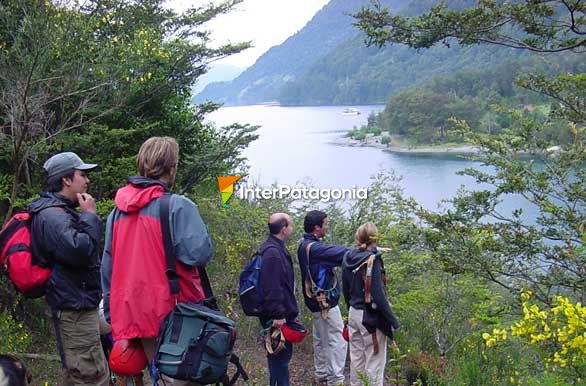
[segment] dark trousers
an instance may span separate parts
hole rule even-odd
[[[291,343],[287,342],[285,344],[285,348],[276,355],[267,355],[268,365],[270,377],[270,386],[289,386],[289,363],[292,357],[293,349]]]

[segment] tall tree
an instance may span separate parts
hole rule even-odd
[[[554,293],[570,293],[582,303],[586,298],[586,170],[586,147],[584,142],[586,133],[586,73],[568,74],[551,78],[538,74],[524,74],[517,81],[517,85],[550,97],[554,107],[546,121],[538,121],[520,111],[511,111],[501,107],[496,110],[510,119],[513,128],[498,135],[480,134],[463,121],[455,122],[482,151],[475,158],[484,165],[491,166],[490,170],[469,169],[462,172],[489,188],[474,192],[463,192],[452,200],[453,208],[440,214],[422,211],[421,216],[427,222],[426,239],[437,260],[449,272],[473,272],[512,290],[531,287],[541,301],[548,302]],[[547,54],[559,54],[565,51],[583,53],[586,47],[586,4],[580,0],[554,0],[505,2],[480,0],[476,7],[454,10],[441,3],[425,14],[410,18],[392,14],[378,3],[364,8],[355,15],[358,27],[365,33],[368,44],[380,46],[397,43],[417,48],[427,48],[440,43],[448,45],[454,40],[461,44],[495,44]],[[505,195],[520,196],[538,211],[536,218],[527,218],[521,208],[508,212],[499,205]],[[553,128],[565,131],[568,142],[562,146],[545,139],[542,133]]]
[[[39,189],[42,176],[40,163],[48,154],[66,149],[79,152],[99,162],[103,168],[95,175],[99,187],[98,198],[107,197],[132,169],[132,158],[141,142],[150,135],[171,135],[180,139],[184,170],[178,180],[185,188],[219,171],[238,166],[240,150],[254,139],[253,127],[237,125],[224,129],[204,124],[204,115],[218,107],[213,105],[190,106],[190,89],[197,78],[206,71],[209,62],[248,48],[249,43],[228,44],[215,48],[210,47],[210,32],[204,29],[206,22],[228,11],[242,0],[227,0],[217,5],[195,6],[180,14],[163,7],[163,0],[143,0],[132,2],[117,0],[94,0],[80,3],[75,1],[5,0],[0,3],[0,144],[2,150],[0,165],[3,203],[9,215],[13,206]]]

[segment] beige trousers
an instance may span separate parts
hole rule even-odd
[[[109,372],[106,360],[101,345],[99,334],[98,309],[93,310],[77,311],[64,310],[55,312],[53,318],[55,325],[57,337],[57,342],[63,365],[63,373],[62,386],[107,386],[109,382]]]
[[[379,345],[379,352],[375,356],[372,333],[371,335],[362,324],[363,311],[350,306],[348,323],[350,339],[349,343],[350,349],[350,386],[362,386],[363,384],[358,376],[362,374],[367,376],[372,386],[383,386],[384,382],[384,372],[386,363],[387,349],[387,337],[379,330],[376,331],[377,340]]]
[[[343,326],[343,322],[339,306],[330,308],[327,319],[323,319],[320,312],[312,313],[313,325],[313,344],[315,371],[316,378],[320,380],[327,380],[327,385],[343,385],[345,380],[344,373],[344,368],[346,360],[347,346],[342,334]]]

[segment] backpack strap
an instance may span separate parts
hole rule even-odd
[[[214,297],[211,285],[205,268],[201,266],[198,266],[197,268],[199,272],[201,283],[204,290],[205,297],[208,298],[212,298]]]
[[[172,194],[166,192],[160,199],[160,219],[166,263],[166,274],[169,282],[170,292],[173,295],[178,295],[180,290],[179,283],[179,279],[176,271],[176,267],[173,243],[172,244],[169,214],[170,201]]]
[[[242,378],[245,384],[248,384],[249,377],[245,370],[241,364],[239,358],[236,354],[232,353],[229,362],[236,366],[236,370],[232,378],[229,378],[227,374],[222,382],[222,386],[232,386],[235,384],[239,377],[243,377]]]
[[[378,257],[376,254],[372,254],[352,272],[357,273],[355,272],[359,270],[364,266],[367,267],[362,271],[362,275],[364,282],[365,303],[368,307],[372,302],[371,290],[372,284],[372,272],[375,259]],[[378,339],[375,331],[371,333],[371,336],[373,344],[373,350],[374,356],[378,354],[380,349]],[[386,287],[386,280],[383,273],[383,283]],[[367,312],[366,308],[363,312]],[[382,259],[380,259],[382,264]],[[384,267],[383,270],[384,273]]]
[[[319,287],[314,281],[311,274],[310,263],[310,251],[312,246],[316,242],[309,242],[306,247],[307,269],[307,274],[305,282],[305,291],[308,298],[312,298],[316,300],[321,310],[321,315],[322,319],[327,319],[329,311],[330,306],[328,300],[329,295],[331,289],[324,289]],[[334,282],[332,288],[336,288],[337,284],[337,278],[334,274]]]
[[[163,241],[165,253],[166,265],[166,272],[169,282],[171,294],[178,295],[180,290],[179,283],[179,278],[176,271],[176,266],[174,249],[171,236],[170,221],[169,215],[170,211],[170,202],[172,195],[171,193],[165,193],[160,199],[160,220],[163,237]],[[205,268],[201,266],[196,266],[207,303],[205,304],[212,308],[217,309],[217,305],[215,301],[210,282]]]
[[[364,260],[361,264],[352,271],[354,275],[359,271],[365,266],[367,267],[362,271],[362,277],[364,282],[365,300],[366,305],[372,302],[371,292],[372,282],[372,272],[375,259],[380,256],[376,254],[372,254]],[[381,268],[383,285],[386,287],[386,275],[384,269],[384,264],[382,260],[383,259],[379,259],[381,264]]]
[[[314,298],[315,296],[314,291],[313,289],[317,287],[317,286],[313,280],[310,269],[310,252],[312,245],[316,242],[311,242],[306,245],[305,251],[306,253],[306,261],[307,273],[305,283],[305,288],[306,296],[309,298]]]
[[[365,297],[365,303],[368,304],[372,303],[371,289],[372,285],[372,274],[373,264],[375,259],[375,255],[372,255],[367,259],[366,264],[366,269],[364,277]]]

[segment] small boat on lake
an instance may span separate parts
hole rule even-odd
[[[342,113],[343,115],[352,116],[359,115],[361,114],[359,110],[355,108],[345,108]]]

